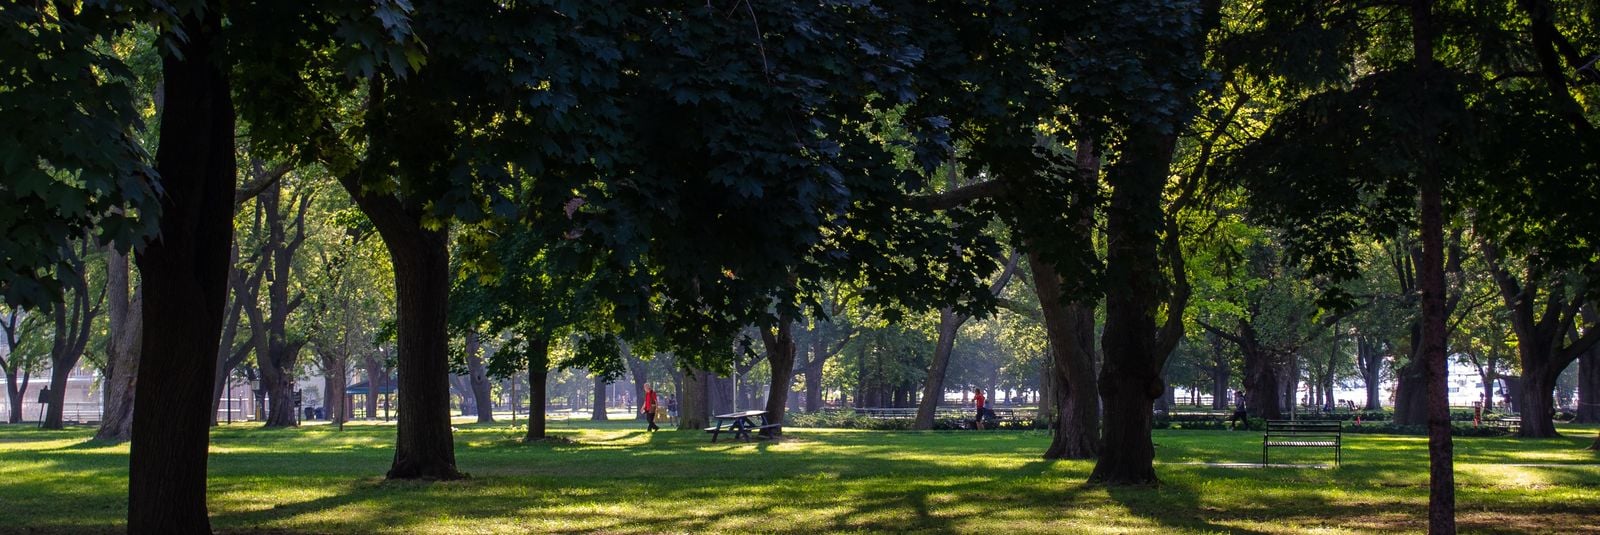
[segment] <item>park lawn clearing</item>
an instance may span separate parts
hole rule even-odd
[[[699,431],[645,433],[641,422],[552,422],[550,433],[574,441],[522,445],[519,426],[457,424],[457,461],[471,479],[441,483],[387,482],[382,477],[392,457],[394,426],[354,424],[340,432],[322,424],[273,431],[241,424],[213,431],[209,492],[213,527],[220,533],[524,533],[583,532],[639,533],[881,531],[1127,533],[1357,533],[1424,530],[1428,487],[1426,437],[1350,434],[1345,437],[1343,468],[1332,469],[1332,451],[1309,449],[1273,453],[1274,467],[1260,468],[1260,432],[1156,430],[1159,487],[1112,488],[1084,485],[1091,461],[1042,461],[1049,435],[1036,431],[941,432],[787,429],[785,441],[712,442]],[[1593,442],[1595,427],[1567,426],[1562,439],[1456,438],[1457,516],[1463,532],[1600,533],[1600,454],[1582,449]],[[92,428],[51,431],[0,425],[0,532],[87,533],[119,531],[126,511],[127,446],[91,442]]]

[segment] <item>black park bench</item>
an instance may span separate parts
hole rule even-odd
[[[1336,466],[1342,462],[1342,421],[1295,421],[1271,420],[1266,422],[1266,430],[1262,441],[1263,455],[1262,465],[1267,465],[1271,448],[1321,447],[1334,449]]]

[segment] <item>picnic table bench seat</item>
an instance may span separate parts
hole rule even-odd
[[[1335,453],[1335,465],[1342,463],[1342,421],[1300,421],[1268,420],[1263,439],[1263,465],[1269,464],[1269,452],[1271,448],[1296,448],[1313,447],[1332,448]]]
[[[704,428],[704,431],[712,435],[712,442],[716,443],[721,433],[732,433],[736,439],[749,441],[752,430],[766,435],[769,430],[777,430],[781,432],[781,423],[770,422],[766,411],[744,411],[744,412],[713,416],[718,422],[716,426]],[[759,418],[759,424],[752,418]]]

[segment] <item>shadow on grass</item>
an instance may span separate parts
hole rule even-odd
[[[1257,534],[1267,533],[1238,527],[1214,524],[1209,517],[1211,511],[1204,509],[1198,497],[1197,489],[1187,486],[1164,484],[1155,486],[1105,486],[1112,501],[1124,506],[1131,514],[1154,522],[1165,528],[1214,532]]]

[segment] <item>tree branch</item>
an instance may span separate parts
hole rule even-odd
[[[966,185],[943,193],[923,195],[908,195],[904,197],[901,205],[913,209],[927,211],[938,211],[958,208],[980,199],[996,197],[1004,194],[1007,188],[1004,182],[996,179]]]
[[[288,163],[283,163],[270,169],[264,169],[259,160],[252,160],[252,166],[251,179],[237,189],[235,194],[234,201],[236,209],[247,201],[257,196],[267,188],[273,185],[294,168]]]

